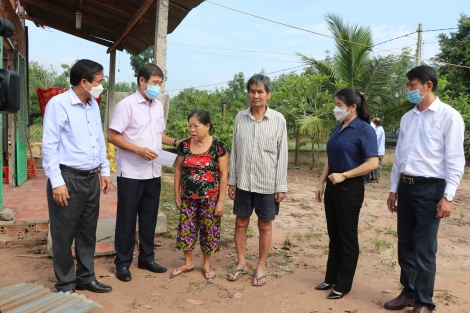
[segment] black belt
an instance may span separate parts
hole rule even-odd
[[[445,179],[430,177],[422,177],[410,176],[402,174],[401,175],[404,183],[409,184],[422,184],[440,182],[444,180]]]
[[[90,170],[80,170],[69,167],[65,165],[60,164],[60,169],[65,172],[73,173],[77,175],[89,177],[93,177],[97,175],[99,171],[98,172],[98,168],[97,168]]]

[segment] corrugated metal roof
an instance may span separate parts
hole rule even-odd
[[[119,37],[133,17],[148,0],[100,0],[88,1],[66,0],[20,0],[26,11],[27,18],[35,23],[48,26],[70,34],[79,37],[110,47]],[[124,49],[133,54],[138,54],[154,44],[155,34],[156,9],[157,0],[152,5],[130,32],[118,48],[120,50]],[[191,10],[200,4],[205,0],[169,0],[168,34],[172,33]],[[82,25],[80,30],[75,29],[75,15],[78,10],[79,3],[82,3]]]
[[[99,304],[87,298],[83,295],[59,292],[54,294],[48,289],[41,285],[21,283],[16,285],[11,286],[0,289],[0,313],[40,313],[44,312],[53,313],[68,313],[89,312],[98,308],[102,308]]]

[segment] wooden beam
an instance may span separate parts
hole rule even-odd
[[[112,42],[97,38],[89,35],[89,33],[81,30],[77,30],[71,27],[66,27],[60,23],[56,23],[31,16],[27,15],[23,13],[17,13],[18,17],[21,18],[26,19],[38,24],[47,26],[55,29],[69,34],[104,46],[108,47],[112,46]],[[119,47],[118,50],[122,51],[122,47]]]
[[[156,0],[146,0],[140,8],[135,14],[124,30],[121,34],[119,38],[107,51],[107,53],[109,53],[116,49],[126,37],[136,24],[140,21],[142,16],[151,8],[155,1]]]
[[[54,14],[56,13],[61,15],[72,19],[75,25],[76,11],[71,10],[64,7],[50,3],[45,4],[44,0],[23,0],[23,2],[39,7],[50,12]],[[120,32],[120,29],[117,29],[115,24],[104,22],[100,19],[96,19],[82,14],[82,24],[86,24],[95,27],[100,28],[117,36]]]
[[[128,15],[132,16],[139,10],[134,7],[126,4],[120,1],[114,0],[91,0],[94,2],[104,6],[110,9],[117,11],[126,15]],[[143,17],[141,18],[146,21],[148,20]]]
[[[189,11],[189,10],[181,6],[170,1],[169,5],[170,3],[170,5],[178,8],[186,12],[187,14]]]

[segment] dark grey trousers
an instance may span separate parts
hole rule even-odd
[[[57,280],[56,287],[58,291],[64,291],[75,289],[75,285],[83,285],[91,282],[96,279],[94,272],[94,257],[96,238],[96,231],[99,213],[100,183],[98,175],[91,177],[81,176],[68,172],[62,171],[62,176],[68,189],[69,197],[67,206],[59,206],[53,199],[52,187],[49,179],[46,186],[50,221],[50,228],[53,245],[53,264],[55,275]],[[77,266],[75,271],[71,247],[74,239],[75,241],[75,254],[77,261]]]

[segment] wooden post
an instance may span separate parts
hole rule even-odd
[[[110,54],[109,82],[105,112],[105,116],[103,124],[103,129],[104,133],[107,133],[114,111],[116,105],[115,100],[115,88],[116,66],[116,50],[113,50]]]
[[[416,62],[416,66],[417,66],[421,65],[422,53],[422,24],[419,24],[418,33],[417,48],[416,57],[417,55]]]

